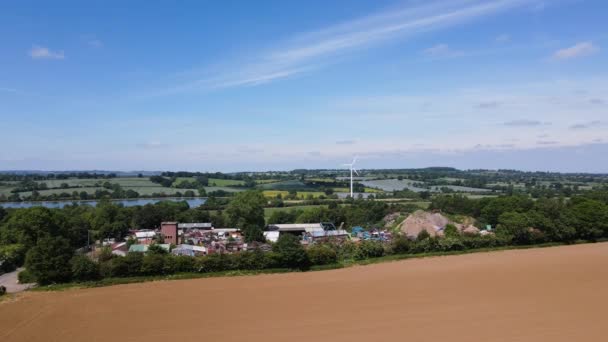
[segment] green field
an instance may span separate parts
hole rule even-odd
[[[209,178],[208,185],[211,186],[221,187],[234,186],[240,186],[245,184],[245,182],[241,180],[221,179]]]
[[[298,191],[297,193],[297,197],[301,199],[305,199],[310,195],[314,196],[313,197],[313,198],[317,198],[320,196],[326,196],[324,192],[316,191]],[[264,190],[263,192],[264,196],[272,198],[275,198],[279,193],[283,197],[287,196],[289,193],[289,191],[279,190]]]
[[[161,185],[151,182],[148,178],[126,177],[124,178],[98,179],[80,179],[72,178],[64,180],[58,180],[58,179],[42,181],[38,181],[38,183],[46,183],[48,188],[60,188],[61,184],[65,183],[72,187],[72,186],[87,187],[93,187],[97,184],[102,184],[106,182],[113,184],[118,184],[124,187],[158,187]]]
[[[266,221],[271,216],[273,212],[278,211],[288,211],[297,209],[300,210],[308,210],[321,207],[328,207],[325,205],[309,205],[307,206],[295,206],[276,208],[265,208],[264,211]]]
[[[260,179],[255,181],[256,184],[265,184],[278,182],[281,180],[273,179]]]
[[[298,180],[286,180],[288,181],[283,181],[265,184],[260,185],[257,187],[266,190],[283,190],[300,189],[304,189],[308,188],[304,183]]]

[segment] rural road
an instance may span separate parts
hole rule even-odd
[[[593,244],[415,259],[328,271],[154,282],[54,292],[24,292],[13,301],[0,302],[0,341],[20,342],[123,341],[133,342],[190,341],[223,341],[298,342],[321,341],[341,342],[374,341],[448,341],[537,342],[606,341],[606,309],[608,305],[608,243]]]
[[[32,287],[35,284],[18,284],[18,273],[24,269],[20,268],[13,272],[7,273],[0,275],[0,285],[5,286],[8,293],[14,293],[23,291]]]

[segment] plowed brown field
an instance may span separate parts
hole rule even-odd
[[[394,341],[578,341],[608,341],[608,243],[561,247],[485,253],[411,260],[320,272],[156,282],[49,293],[33,292],[25,293],[17,300],[0,303],[0,342],[133,341]]]

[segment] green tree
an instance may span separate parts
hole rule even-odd
[[[28,270],[36,279],[39,284],[43,285],[53,283],[59,283],[69,281],[71,276],[70,260],[73,254],[73,251],[67,239],[59,237],[44,237],[39,240],[35,247],[31,248],[27,253],[25,265]]]
[[[99,279],[100,275],[99,265],[93,261],[89,257],[82,255],[78,255],[73,257],[70,261],[72,276],[72,280],[83,281],[90,281]]]
[[[281,265],[288,268],[307,269],[310,265],[310,261],[306,252],[302,246],[298,237],[291,234],[281,234],[277,242],[273,246],[273,251],[278,254]]]
[[[261,191],[247,191],[239,193],[231,200],[225,211],[229,226],[240,228],[244,232],[246,242],[259,241],[264,242],[264,237],[262,231],[265,224],[264,211],[264,207],[266,200]]]
[[[12,213],[0,231],[0,241],[5,244],[18,243],[23,245],[28,249],[36,245],[38,240],[43,237],[54,236],[60,236],[64,235],[58,218],[55,211],[42,207],[35,207],[26,209],[19,209]]]

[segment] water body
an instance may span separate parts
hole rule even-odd
[[[98,201],[94,200],[66,200],[64,201],[46,201],[26,202],[28,201],[20,202],[0,202],[0,207],[9,208],[28,208],[36,206],[41,206],[49,208],[62,208],[67,205],[72,205],[72,204],[96,206]],[[173,201],[175,202],[186,201],[190,207],[196,207],[206,203],[206,198],[143,198],[141,199],[122,199],[110,200],[114,203],[121,204],[126,207],[137,206],[141,206],[152,203],[156,203],[162,201]]]

